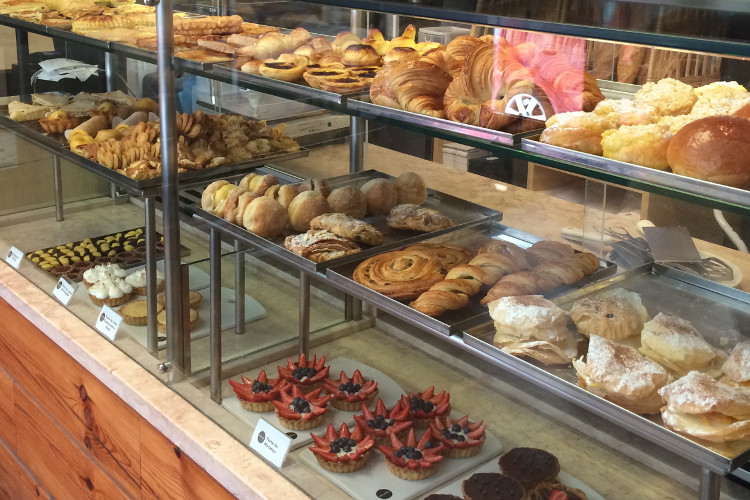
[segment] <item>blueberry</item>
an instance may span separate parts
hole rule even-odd
[[[450,432],[449,430],[444,428],[443,430],[442,428],[442,433],[444,436],[448,436]]]
[[[343,449],[343,451],[347,452],[347,453],[352,451],[352,448],[349,446],[344,446]]]
[[[464,427],[463,430],[464,433],[467,434],[471,432],[471,429],[468,427]]]
[[[414,454],[414,458],[418,460],[423,458],[423,455],[421,451],[419,450],[415,450]]]
[[[404,446],[402,446],[398,451],[403,454],[407,452],[408,450],[408,448]]]
[[[252,389],[253,393],[257,394],[261,392],[267,393],[273,388],[269,385],[261,382],[255,381],[252,386]]]
[[[378,422],[383,422],[384,420],[384,419],[383,415],[378,415],[375,417],[375,421]]]
[[[331,452],[334,453],[338,453],[340,452],[340,448],[334,445],[332,445],[331,448]]]
[[[344,384],[340,384],[342,385],[339,385],[338,390],[341,391],[345,391],[346,389],[345,385]]]
[[[458,435],[457,437],[458,441],[462,442],[465,441],[465,437],[462,435]]]
[[[370,419],[366,421],[366,425],[369,427],[375,427],[375,421],[371,419]]]
[[[427,441],[429,442],[425,443],[425,449],[430,449],[434,447],[435,447],[435,443],[432,441]]]
[[[427,413],[428,412],[432,411],[434,407],[433,403],[429,402],[426,402],[424,405],[424,409]]]
[[[349,446],[353,448],[357,446],[357,442],[355,440],[351,439],[349,439],[347,443],[348,445]]]
[[[419,398],[415,397],[417,396],[413,396],[410,398],[410,402],[413,404],[417,404],[415,403],[417,402]]]
[[[458,424],[454,424],[451,428],[452,431],[457,432],[461,430],[461,426]]]
[[[354,384],[353,389],[354,387],[354,391],[352,392],[359,392],[361,389],[361,385],[359,384]]]

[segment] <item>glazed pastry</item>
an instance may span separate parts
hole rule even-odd
[[[381,58],[375,49],[368,45],[360,44],[351,44],[343,52],[341,56],[341,62],[347,66],[366,66],[379,65],[382,63]]]
[[[448,217],[436,210],[413,204],[401,204],[392,208],[387,217],[387,223],[389,227],[427,232],[432,232],[448,228],[453,226],[452,220]]]
[[[437,417],[448,417],[451,411],[450,394],[445,391],[435,394],[433,385],[421,393],[411,393],[401,396],[398,404],[409,408],[409,417],[412,421],[415,428],[421,429],[428,428],[430,422]]]
[[[361,408],[362,414],[353,416],[356,423],[364,432],[373,437],[377,445],[387,445],[391,442],[390,435],[394,434],[398,437],[403,438],[406,431],[412,427],[412,423],[409,419],[409,407],[397,403],[390,411],[385,406],[382,399],[378,399],[374,411],[370,411],[365,403],[361,404]]]
[[[556,478],[560,471],[560,467],[558,459],[552,454],[544,450],[533,448],[523,448],[521,447],[512,449],[500,456],[498,463],[501,473],[513,478],[519,482],[526,489],[531,489],[541,483],[550,482]]]
[[[316,355],[310,360],[302,353],[296,362],[288,358],[286,367],[277,366],[279,376],[283,379],[295,385],[298,385],[305,390],[309,390],[321,387],[323,382],[327,377],[331,367],[325,365],[325,355],[318,359]]]
[[[521,270],[528,270],[531,266],[528,261],[525,250],[517,245],[501,239],[491,239],[482,245],[478,251],[478,254],[491,253],[501,254],[512,259],[516,266]]]
[[[271,198],[262,196],[252,200],[248,205],[242,216],[242,224],[246,229],[255,234],[264,238],[273,238],[279,235],[284,229],[288,221],[287,210],[275,200]]]
[[[342,213],[356,219],[360,219],[364,218],[367,212],[367,201],[363,192],[359,189],[353,186],[346,186],[340,188],[334,189],[327,198],[329,204],[331,209],[334,213]]]
[[[100,306],[106,305],[112,307],[124,304],[132,297],[132,286],[126,282],[121,278],[106,278],[93,284],[88,290],[90,298],[95,305]]]
[[[495,323],[496,333],[492,342],[503,351],[516,356],[532,358],[546,365],[569,364],[577,353],[575,338],[568,332],[564,311],[551,302],[538,295],[504,297],[489,303],[489,313]]]
[[[201,208],[211,213],[217,214],[219,208],[222,208],[227,196],[235,186],[224,180],[217,180],[208,185],[202,194],[201,201]]]
[[[303,232],[310,230],[310,221],[316,217],[330,212],[330,208],[324,196],[318,191],[303,191],[292,200],[288,208],[289,221],[294,231]]]
[[[445,270],[440,260],[433,255],[424,252],[404,250],[383,253],[369,258],[359,264],[353,272],[353,279],[357,282],[386,296],[399,300],[411,300],[416,298],[436,283],[443,280],[445,276]]]
[[[481,422],[471,422],[467,415],[455,421],[446,416],[435,418],[429,425],[429,431],[434,439],[438,441],[443,447],[443,455],[450,458],[464,458],[473,456],[477,454],[481,448],[486,438],[485,432],[487,426]]]
[[[511,477],[500,473],[476,473],[462,483],[462,490],[465,500],[521,500],[525,498],[525,489],[518,481]]]
[[[315,445],[310,448],[320,465],[327,470],[338,473],[350,473],[362,469],[370,457],[369,451],[375,444],[371,436],[365,435],[359,426],[351,433],[346,423],[342,423],[340,429],[336,432],[334,425],[329,423],[324,438],[311,433]]]
[[[711,442],[723,442],[750,438],[750,390],[740,387],[734,387],[715,380],[707,374],[692,371],[680,379],[662,388],[659,392],[666,404],[662,411],[662,419],[667,427],[677,432]]]
[[[325,380],[323,384],[327,394],[333,396],[329,402],[332,407],[342,410],[349,411],[355,411],[361,408],[362,405],[368,405],[378,395],[377,382],[370,380],[365,381],[359,370],[355,370],[351,378],[347,377],[344,371],[341,371],[340,376],[338,380]]]
[[[641,334],[644,325],[649,319],[648,313],[642,304],[640,296],[636,293],[617,288],[595,298],[583,298],[574,303],[570,311],[570,316],[580,333],[587,337],[595,335],[616,341]]]
[[[147,324],[147,302],[144,300],[138,300],[129,303],[121,307],[118,312],[122,316],[124,323],[135,326],[143,326]],[[164,308],[157,304],[157,314]]]
[[[256,379],[249,379],[245,376],[241,376],[241,383],[230,379],[229,382],[242,407],[246,410],[253,412],[268,412],[273,411],[274,407],[272,402],[280,400],[280,391],[288,389],[289,383],[284,380],[280,377],[268,381],[265,370],[261,370]]]
[[[167,321],[166,310],[162,310],[157,316],[157,331],[164,333],[167,329]],[[192,331],[196,326],[199,320],[199,316],[198,311],[194,309],[189,309],[189,321],[186,327],[188,331]]]
[[[275,408],[276,415],[282,426],[295,430],[305,430],[315,428],[322,424],[326,416],[328,410],[326,405],[331,395],[319,396],[323,388],[319,388],[307,393],[303,392],[298,385],[292,384],[289,390],[281,390],[280,393],[281,400],[272,402]]]
[[[320,230],[312,229],[305,233],[287,237],[284,241],[284,247],[294,253],[318,263],[342,257],[362,251],[357,243],[346,238],[340,237],[328,230],[324,229]]]
[[[426,186],[423,179],[419,174],[412,172],[403,172],[394,182],[398,195],[398,204],[411,204],[420,205],[424,203],[426,198]]]
[[[378,245],[382,243],[382,235],[379,231],[369,224],[353,218],[343,213],[330,213],[316,217],[310,221],[310,226],[312,230],[328,230],[337,236],[372,246]]]
[[[420,480],[432,476],[435,472],[435,464],[439,462],[444,458],[440,453],[442,449],[440,445],[429,448],[425,447],[430,439],[430,432],[425,432],[421,439],[417,442],[413,429],[411,429],[405,441],[400,440],[392,433],[390,446],[377,446],[385,457],[389,472],[402,479],[409,480]]]
[[[690,322],[678,317],[660,313],[645,324],[641,336],[641,353],[665,367],[677,376],[681,376],[692,370],[699,370],[711,374],[719,375],[721,366],[726,358],[725,353],[709,344]]]
[[[727,384],[750,387],[750,342],[745,341],[737,344],[730,353],[723,365],[721,370],[723,374],[721,380]]]
[[[614,342],[602,337],[591,335],[585,363],[580,359],[572,361],[578,376],[579,386],[628,410],[640,414],[658,413],[663,403],[658,391],[669,381],[669,375],[662,366],[646,357],[635,348]]]
[[[133,293],[137,295],[147,295],[146,270],[147,269],[143,268],[136,271],[125,277],[125,281],[133,287]],[[165,286],[163,272],[156,270],[157,292],[160,292],[164,290]]]
[[[378,178],[369,181],[362,186],[361,189],[366,198],[368,214],[372,214],[376,215],[383,214],[388,214],[391,209],[397,205],[398,201],[398,192],[394,183],[388,179]]]

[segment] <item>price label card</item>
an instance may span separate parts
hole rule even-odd
[[[107,305],[103,305],[96,323],[95,328],[106,337],[113,342],[118,329],[122,321],[122,317]]]
[[[291,446],[292,439],[283,432],[274,427],[262,418],[259,418],[250,442],[250,448],[254,449],[263,457],[277,467],[281,468]]]
[[[23,258],[23,252],[16,248],[17,247],[12,246],[7,254],[5,259],[7,263],[15,269],[18,269]]]
[[[61,277],[53,290],[53,294],[62,304],[67,306],[72,297],[75,292],[75,286],[66,280],[65,278]]]

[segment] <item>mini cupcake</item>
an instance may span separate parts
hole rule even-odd
[[[89,295],[93,303],[99,306],[106,305],[112,307],[121,305],[128,301],[132,295],[132,287],[121,278],[111,279],[107,278],[92,285],[89,289]]]
[[[362,403],[366,405],[373,401],[378,392],[377,382],[371,380],[365,381],[359,370],[355,370],[351,379],[347,377],[344,371],[341,371],[339,380],[325,380],[323,383],[326,392],[331,395],[330,405],[335,408],[347,411],[356,411],[361,408]]]
[[[442,449],[441,445],[429,448],[425,445],[430,441],[430,433],[426,431],[418,443],[412,428],[405,442],[398,439],[395,435],[391,434],[391,446],[377,446],[384,455],[390,472],[401,479],[410,480],[420,480],[432,476],[435,472],[435,464],[444,458],[440,453]]]
[[[285,427],[295,430],[306,430],[314,428],[322,424],[327,412],[326,405],[331,395],[319,396],[323,388],[319,388],[305,394],[298,385],[291,385],[290,391],[286,390],[280,391],[281,401],[273,401],[276,414],[281,424]]]
[[[133,292],[137,295],[147,295],[147,282],[146,269],[143,268],[128,275],[125,279],[133,288]],[[165,286],[163,275],[160,271],[156,270],[157,291],[159,292],[164,290]]]
[[[450,396],[445,390],[438,394],[434,394],[434,387],[430,386],[425,392],[415,394],[410,392],[408,396],[402,395],[399,403],[409,409],[409,417],[414,423],[414,428],[427,428],[432,420],[437,417],[449,416],[451,408],[450,401]]]
[[[245,376],[241,376],[241,383],[230,379],[229,382],[233,389],[242,407],[247,410],[253,412],[271,412],[274,408],[273,401],[278,401],[281,397],[280,392],[289,388],[289,383],[280,378],[273,379],[269,382],[264,370],[259,373],[257,379],[253,380],[249,379]]]
[[[364,435],[361,428],[357,427],[354,432],[350,432],[348,427],[344,422],[337,433],[333,424],[328,425],[325,436],[321,437],[311,433],[315,446],[309,447],[322,467],[329,471],[339,473],[349,473],[362,469],[368,461],[370,454],[370,450],[375,444],[371,436]]]
[[[287,367],[278,366],[278,372],[281,377],[291,383],[299,386],[304,390],[308,391],[321,387],[323,381],[327,378],[330,368],[329,366],[325,366],[325,355],[318,359],[315,355],[311,360],[307,360],[305,355],[301,354],[297,363],[288,358]]]
[[[378,399],[374,412],[370,411],[365,404],[361,404],[362,415],[354,415],[355,422],[367,434],[373,437],[376,444],[381,445],[387,445],[391,443],[390,435],[393,434],[399,437],[403,437],[407,430],[412,427],[412,423],[408,418],[409,409],[405,406],[398,404],[390,410],[387,410],[382,399]]]
[[[454,421],[447,416],[440,418],[435,418],[429,425],[429,431],[434,439],[439,441],[444,447],[443,451],[443,455],[451,458],[462,458],[474,456],[479,452],[485,440],[486,436],[485,432],[486,426],[481,421],[477,423],[469,421],[468,415]]]

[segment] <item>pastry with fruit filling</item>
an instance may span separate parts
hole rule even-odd
[[[412,428],[404,443],[391,433],[391,446],[378,446],[379,450],[384,454],[390,472],[401,479],[412,480],[420,480],[432,476],[435,472],[435,464],[445,458],[441,455],[442,445],[427,447],[428,442],[430,442],[430,433],[426,431],[418,443]]]
[[[415,428],[427,428],[432,420],[437,417],[449,416],[451,410],[450,399],[450,394],[445,391],[435,394],[434,387],[430,386],[425,392],[415,394],[410,392],[408,396],[402,395],[399,403],[409,409],[409,417],[413,422]]]
[[[339,473],[350,473],[363,468],[371,455],[370,450],[375,444],[372,437],[365,434],[359,426],[351,433],[347,425],[343,423],[337,433],[333,424],[328,425],[325,436],[321,437],[311,433],[315,446],[310,448],[321,466],[327,470]]]
[[[332,380],[328,379],[323,382],[326,392],[331,395],[330,405],[335,408],[347,411],[355,411],[359,409],[362,403],[366,405],[373,401],[378,392],[377,383],[373,380],[366,381],[359,370],[355,371],[350,379],[342,370],[338,380]]]
[[[325,355],[318,359],[315,355],[310,361],[306,357],[303,353],[296,362],[288,359],[287,367],[277,366],[280,377],[293,384],[301,386],[304,390],[309,390],[321,387],[323,382],[327,377],[329,373],[330,367],[325,365]]]
[[[252,380],[242,375],[241,378],[242,382],[237,382],[233,380],[229,381],[242,407],[247,410],[253,412],[269,412],[274,409],[273,402],[281,399],[280,391],[287,390],[290,384],[280,377],[268,381],[265,370],[262,370],[256,379]]]
[[[66,130],[75,128],[77,126],[83,121],[80,117],[71,117],[64,111],[59,110],[53,112],[46,117],[39,120],[39,122],[45,132],[62,134]]]
[[[486,438],[486,426],[482,421],[478,422],[471,422],[467,415],[457,420],[452,420],[447,416],[441,418],[435,418],[429,425],[429,431],[434,439],[439,441],[444,447],[443,451],[443,455],[452,458],[462,458],[474,456],[479,452]]]
[[[409,408],[400,404],[395,405],[391,410],[388,410],[382,400],[378,399],[374,412],[369,410],[364,402],[361,406],[362,410],[362,415],[354,415],[355,423],[367,434],[373,437],[377,445],[386,445],[391,443],[390,435],[393,434],[397,436],[402,435],[412,426],[412,422],[408,418]]]
[[[305,394],[299,386],[291,384],[290,390],[284,390],[280,391],[281,401],[272,401],[278,419],[283,426],[295,430],[307,430],[317,427],[322,424],[328,410],[326,406],[331,395],[319,396],[323,388],[319,388]]]

